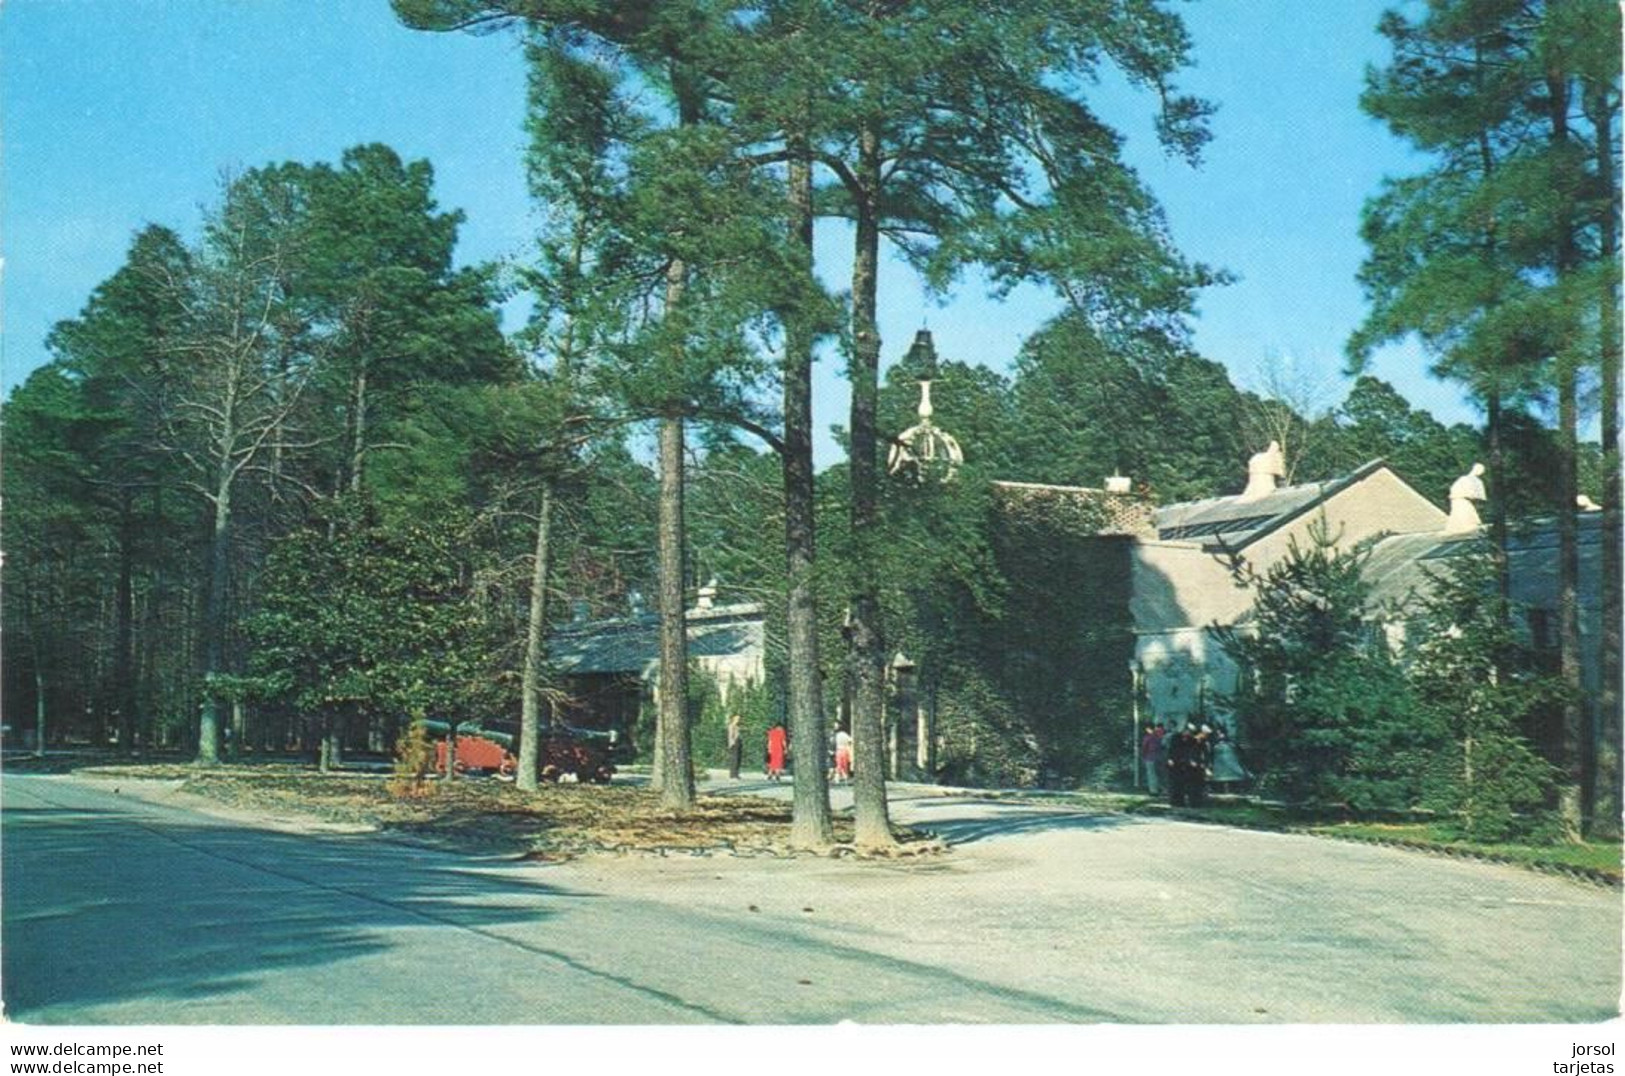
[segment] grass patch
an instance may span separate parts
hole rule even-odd
[[[1535,845],[1511,843],[1480,843],[1460,839],[1443,826],[1425,823],[1391,823],[1349,822],[1305,827],[1308,832],[1342,838],[1380,841],[1488,857],[1532,866],[1573,868],[1604,875],[1619,883],[1622,877],[1621,846],[1619,842],[1592,841],[1570,844]]]
[[[1625,875],[1622,869],[1622,847],[1619,841],[1542,844],[1474,842],[1460,838],[1445,824],[1421,821],[1393,821],[1350,820],[1344,816],[1236,800],[1218,799],[1201,809],[1170,809],[1160,800],[1140,799],[1124,808],[1131,813],[1171,813],[1184,818],[1234,826],[1397,845],[1445,854],[1479,857],[1537,868],[1576,871],[1620,884]]]

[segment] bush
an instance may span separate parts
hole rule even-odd
[[[434,766],[436,755],[435,744],[430,741],[426,728],[421,722],[413,721],[397,742],[394,758],[394,776],[388,785],[389,792],[398,798],[418,798],[433,795],[438,786],[427,779]]]

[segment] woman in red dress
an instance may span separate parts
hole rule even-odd
[[[781,780],[788,748],[788,732],[782,724],[775,724],[768,732],[766,737],[767,757],[767,779],[772,780]]]

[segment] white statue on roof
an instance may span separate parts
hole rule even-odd
[[[1266,449],[1251,456],[1248,462],[1248,482],[1239,499],[1243,501],[1256,500],[1274,492],[1285,473],[1285,460],[1279,442],[1272,440]]]
[[[1476,532],[1482,524],[1475,503],[1487,500],[1486,490],[1482,479],[1485,469],[1483,463],[1475,463],[1469,472],[1454,480],[1449,491],[1449,513],[1444,529],[1445,534],[1458,534]]]

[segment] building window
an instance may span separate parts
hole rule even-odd
[[[1527,611],[1526,616],[1532,646],[1538,650],[1555,650],[1558,645],[1556,626],[1556,619],[1551,610],[1539,608],[1532,608]]]

